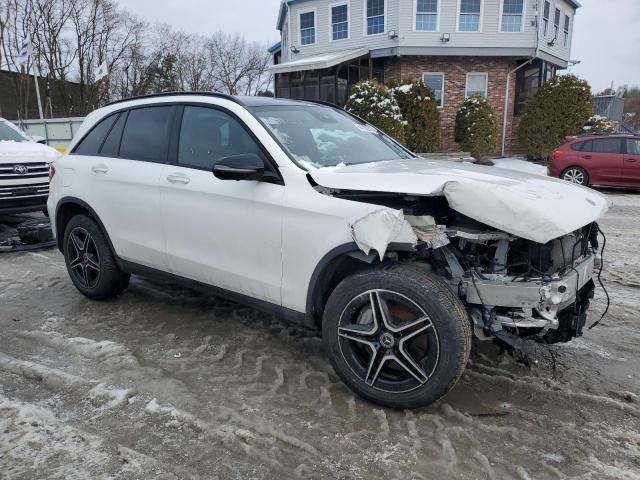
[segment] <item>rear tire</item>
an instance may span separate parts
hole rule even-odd
[[[585,186],[589,186],[589,176],[587,172],[583,168],[574,166],[575,167],[570,167],[563,171],[561,178],[566,181],[575,184]]]
[[[323,338],[332,364],[337,374],[354,392],[373,403],[392,408],[415,408],[429,405],[444,396],[457,382],[465,369],[471,349],[471,324],[465,307],[443,279],[427,270],[425,265],[406,263],[362,271],[347,278],[338,285],[329,298],[323,316]]]
[[[95,221],[86,215],[77,215],[70,220],[66,227],[63,241],[65,262],[71,279],[77,289],[88,298],[95,300],[105,300],[119,295],[128,287],[130,275],[121,271],[118,267],[105,235]]]

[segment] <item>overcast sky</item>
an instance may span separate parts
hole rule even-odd
[[[605,89],[613,80],[616,86],[627,84],[640,86],[640,0],[579,0],[583,7],[579,9],[575,25],[572,58],[583,62],[570,70],[588,80],[596,92]],[[195,33],[209,34],[219,30],[242,33],[248,39],[268,43],[279,39],[275,27],[280,0],[233,0],[229,2],[220,0],[119,0],[122,5],[137,15],[149,20],[170,23],[177,29]]]

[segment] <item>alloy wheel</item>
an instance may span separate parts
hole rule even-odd
[[[358,295],[351,300],[343,311],[338,324],[338,342],[341,354],[348,365],[357,376],[371,388],[392,393],[401,393],[410,391],[420,387],[427,383],[433,374],[438,364],[440,353],[439,341],[435,326],[422,308],[409,298],[399,293],[388,290],[371,290]]]
[[[98,284],[100,277],[100,257],[94,240],[90,233],[85,229],[81,227],[76,227],[71,232],[68,239],[67,250],[69,257],[69,266],[71,271],[74,276],[84,287],[93,288]]]
[[[584,185],[585,181],[585,173],[580,170],[572,168],[566,171],[563,176],[563,180],[576,184],[580,185]]]

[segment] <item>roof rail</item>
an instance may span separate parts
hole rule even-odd
[[[626,132],[596,132],[592,133],[585,133],[573,136],[569,136],[568,138],[572,138],[574,139],[579,138],[599,136],[634,136],[634,134]]]
[[[332,107],[337,109],[344,110],[344,108],[334,103],[320,100],[316,100],[300,98],[296,98],[295,101],[305,102],[315,104]]]
[[[109,106],[125,102],[144,99],[165,97],[170,96],[205,96],[225,99],[243,106],[245,105],[236,97],[229,95],[220,93],[210,92],[184,91],[177,91],[175,92],[168,92],[148,94],[144,95],[126,98],[125,98],[111,102],[104,106]]]

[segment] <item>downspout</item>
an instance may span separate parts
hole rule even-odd
[[[534,61],[535,57],[532,57],[527,61],[509,72],[508,71],[507,77],[505,99],[503,118],[502,142],[501,151],[501,157],[505,158],[506,142],[506,134],[508,114],[508,109],[510,97],[510,81],[511,75],[519,70],[524,67],[530,64]]]
[[[510,86],[510,81],[511,75],[526,66],[532,63],[539,56],[540,46],[540,34],[539,13],[535,16],[536,36],[536,47],[533,56],[526,62],[507,73],[507,79],[504,110],[503,117],[502,143],[501,148],[501,157],[505,158],[506,142],[506,133],[508,113]]]
[[[291,29],[291,18],[290,5],[288,0],[286,0],[287,18],[287,43],[288,43],[287,47],[287,51],[288,49],[287,56],[290,62],[291,60],[291,47],[293,44],[293,33]]]

